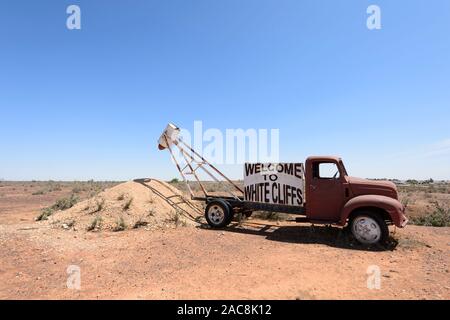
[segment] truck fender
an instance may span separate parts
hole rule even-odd
[[[357,196],[349,200],[344,206],[341,211],[341,217],[340,224],[345,225],[351,213],[360,208],[375,208],[380,209],[384,211],[389,215],[392,222],[398,227],[404,227],[408,221],[404,215],[404,206],[396,199],[391,198],[386,196],[378,195],[360,195],[362,196]]]

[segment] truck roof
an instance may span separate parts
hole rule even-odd
[[[328,160],[337,161],[335,162],[341,161],[341,158],[337,156],[329,156],[326,155],[322,156],[310,156],[305,160],[310,161],[324,161]]]

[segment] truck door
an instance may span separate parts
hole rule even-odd
[[[308,185],[307,186],[307,217],[312,220],[337,221],[340,219],[340,212],[345,200],[345,187],[343,183],[344,179],[337,163],[333,162],[316,161],[312,163],[312,175]]]

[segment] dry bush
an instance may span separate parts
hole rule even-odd
[[[41,212],[36,218],[35,220],[37,221],[41,221],[46,220],[52,215],[53,215],[54,211],[52,208],[44,208]]]
[[[281,213],[268,211],[256,211],[258,212],[254,212],[252,216],[256,218],[264,220],[279,221],[284,221],[288,219],[289,217],[289,215],[285,213]]]
[[[93,213],[96,213],[102,211],[104,209],[105,205],[105,200],[103,199],[97,199],[96,201],[96,205],[94,209],[95,210],[91,212]]]
[[[77,197],[73,194],[72,193],[69,197],[60,199],[56,201],[54,205],[51,208],[54,210],[64,210],[68,209],[72,207],[78,202],[79,198]]]
[[[450,227],[450,209],[443,207],[443,205],[436,201],[434,204],[434,211],[428,214],[416,217],[411,217],[411,223],[417,225],[427,226],[440,227]]]
[[[88,226],[86,230],[89,231],[93,231],[99,228],[100,228],[102,222],[102,218],[100,216],[96,216],[92,221],[90,225]]]
[[[133,200],[132,196],[131,198],[127,200],[127,201],[123,206],[123,210],[125,211],[129,210],[131,205],[133,201]]]
[[[116,224],[113,229],[114,232],[117,232],[126,230],[127,226],[122,216],[121,216],[117,219]]]

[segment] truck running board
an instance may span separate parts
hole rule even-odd
[[[320,225],[328,224],[330,225],[335,224],[335,221],[325,220],[312,220],[306,217],[296,217],[295,219],[287,220],[285,220],[290,222],[305,223],[310,223],[314,225],[315,224],[322,224]]]

